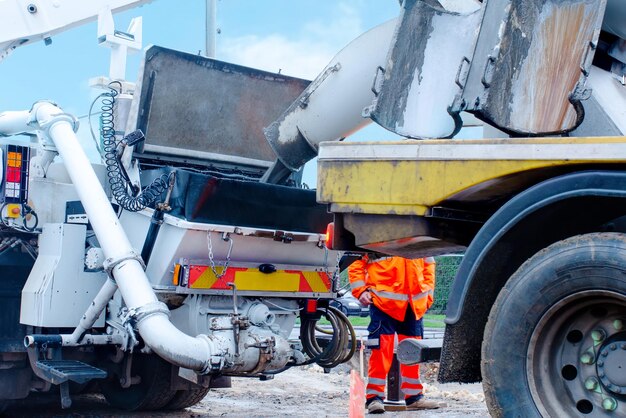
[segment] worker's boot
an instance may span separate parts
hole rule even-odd
[[[382,400],[378,398],[374,398],[373,400],[368,400],[366,403],[366,407],[369,414],[381,414],[385,412],[385,409],[384,404]]]
[[[406,411],[425,410],[443,408],[447,406],[445,403],[441,402],[427,400],[422,397],[422,398],[412,402],[408,401],[407,400]]]

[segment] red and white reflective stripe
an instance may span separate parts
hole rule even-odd
[[[401,376],[401,389],[404,394],[408,396],[413,396],[421,394],[423,391],[423,385],[421,379],[417,378],[413,378]]]
[[[402,392],[406,395],[411,396],[413,396],[421,394],[424,391],[421,389],[409,388],[401,387]]]
[[[420,378],[413,378],[402,376],[401,377],[401,382],[406,383],[418,385],[422,385],[422,382]]]

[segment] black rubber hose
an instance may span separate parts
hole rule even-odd
[[[317,311],[330,322],[332,329],[332,337],[328,344],[322,349],[318,343],[315,334],[317,326],[317,320],[309,318],[302,320],[300,335],[304,351],[310,358],[307,364],[313,361],[319,365],[326,368],[331,368],[336,366],[349,360],[356,351],[356,333],[348,318],[340,311],[332,307],[327,308],[321,308]]]
[[[323,367],[331,368],[336,361],[342,349],[341,341],[343,333],[341,332],[339,324],[335,316],[324,309],[323,314],[329,321],[333,330],[333,336],[325,348],[328,353],[320,357],[316,363]],[[316,321],[310,321],[308,329],[308,335],[307,342],[310,346],[310,350],[314,353],[322,353],[324,351],[319,345],[315,333],[315,327]]]
[[[332,368],[346,361],[348,351],[347,350],[349,340],[348,338],[349,336],[347,331],[348,329],[345,322],[343,321],[341,313],[337,313],[337,311],[332,308],[329,308],[329,316],[335,320],[337,324],[336,328],[338,332],[337,345],[333,356],[329,359],[329,363],[327,363],[326,367]]]
[[[357,337],[356,332],[348,317],[340,310],[334,307],[329,307],[334,313],[343,323],[347,329],[349,334],[349,340],[350,345],[349,349],[345,351],[345,355],[341,363],[344,363],[350,360],[355,353],[357,346]]]
[[[160,228],[163,222],[164,216],[164,211],[158,208],[154,211],[144,244],[142,249],[141,256],[143,260],[146,265],[148,264],[157,238],[159,233]]]

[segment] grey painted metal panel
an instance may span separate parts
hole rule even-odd
[[[254,228],[196,223],[166,215],[146,270],[153,286],[171,286],[173,265],[183,259],[207,260],[208,256],[208,234],[211,234],[212,250],[215,262],[222,266],[227,258],[229,243],[220,238],[224,232],[229,233],[233,241],[231,261],[234,266],[239,263],[287,265],[303,270],[322,269],[334,271],[337,255],[335,251],[327,251],[320,245],[322,234],[293,232],[294,240],[288,244],[273,239],[274,231]],[[119,219],[126,232],[134,248],[141,248],[150,223],[150,211],[144,210],[143,212],[133,213],[124,211]]]
[[[146,135],[145,149],[137,149],[136,157],[148,157],[154,154],[167,161],[167,154],[180,155],[200,163],[218,162],[267,168],[268,162],[275,161],[275,154],[265,140],[263,128],[277,118],[299,95],[309,83],[309,81],[232,64],[192,54],[151,46],[146,52],[140,75],[140,89],[132,106],[129,121],[132,129],[142,129]]]
[[[20,321],[22,324],[42,327],[75,327],[108,276],[103,272],[84,272],[86,226],[69,224],[46,224],[40,237],[39,244],[39,254],[22,292]],[[101,315],[93,326],[101,328],[104,324],[104,315]]]

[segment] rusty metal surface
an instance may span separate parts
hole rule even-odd
[[[486,5],[485,13],[464,96],[468,109],[484,120],[509,133],[531,135],[561,133],[573,130],[582,122],[584,111],[581,102],[587,95],[584,86],[602,21],[606,0],[490,0]]]
[[[401,256],[407,258],[416,258],[453,253],[464,250],[480,227],[481,223],[465,222],[459,222],[416,216],[353,214],[336,214],[336,219],[341,216],[341,225],[354,236],[354,245],[359,248],[386,254]]]
[[[453,3],[428,0],[408,0],[403,2],[402,12],[393,40],[393,46],[384,69],[379,70],[374,89],[377,96],[371,107],[365,110],[364,115],[370,117],[381,126],[400,135],[415,138],[434,138],[451,137],[462,127],[462,121],[457,112],[449,114],[449,109],[457,95],[461,92],[475,44],[482,14],[480,4],[473,0]]]
[[[277,117],[309,85],[308,81],[214,60],[200,56],[153,46],[146,51],[145,59],[140,76],[141,87],[138,103],[134,103],[136,128],[143,130],[146,135],[145,153],[164,148],[169,152],[191,158],[200,153],[210,153],[219,159],[219,155],[239,157],[269,162],[275,160],[275,155],[265,140],[263,128]]]

